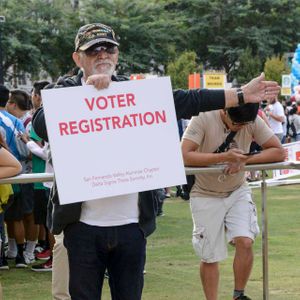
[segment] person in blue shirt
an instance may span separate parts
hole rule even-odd
[[[9,90],[4,86],[0,84],[0,132],[8,147],[11,152],[19,161],[23,159],[22,154],[19,150],[17,145],[16,140],[19,134],[25,132],[24,126],[20,120],[11,114],[6,111],[5,107],[9,98]]]
[[[25,162],[28,158],[28,154],[29,152],[25,144],[21,141],[20,136],[26,132],[22,121],[6,111],[6,105],[9,100],[9,90],[4,85],[0,85],[0,134],[7,145],[9,150],[22,165],[24,171]],[[27,267],[23,254],[24,242],[24,237],[23,212],[27,209],[24,205],[22,195],[26,195],[22,191],[22,186],[13,184],[14,196],[14,200],[12,204],[5,213],[5,221],[7,225],[8,238],[9,250],[14,253],[17,268],[22,268]]]

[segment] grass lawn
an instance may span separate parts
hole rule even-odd
[[[191,241],[192,225],[188,203],[180,199],[172,198],[164,204],[165,216],[158,218],[156,232],[148,239],[145,284],[143,296],[143,300],[193,300],[204,299],[198,275],[198,261],[193,252]],[[269,286],[270,300],[295,300],[300,299],[300,198],[300,189],[299,185],[268,188],[269,248]],[[51,299],[51,273],[36,273],[29,270],[16,270],[12,264],[9,271],[0,271],[0,280],[2,284],[4,293],[4,300],[42,300]],[[258,300],[262,299],[262,270],[261,237],[260,235],[255,244],[255,259],[253,271],[247,287],[247,294],[253,299]],[[230,246],[229,258],[221,264],[221,275],[219,295],[220,300],[231,300],[233,282],[232,269],[233,250]],[[255,188],[254,193],[260,218],[260,190]],[[102,300],[110,300],[109,291],[106,280]]]

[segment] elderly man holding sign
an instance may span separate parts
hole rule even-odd
[[[108,269],[112,300],[137,300],[141,299],[144,280],[143,273],[146,256],[146,239],[155,229],[155,220],[157,203],[155,191],[149,191],[116,196],[89,201],[60,205],[55,185],[52,192],[52,199],[53,209],[51,215],[50,229],[56,234],[64,232],[64,243],[68,251],[70,277],[69,288],[71,298],[75,300],[79,299],[100,300],[105,269]],[[75,51],[73,55],[73,60],[80,69],[79,73],[72,77],[65,77],[58,81],[55,88],[64,87],[72,87],[84,85],[92,85],[98,90],[108,88],[111,82],[121,82],[127,80],[124,76],[114,75],[119,53],[119,43],[112,28],[101,23],[87,24],[80,28],[75,39]],[[245,103],[255,103],[265,99],[276,97],[280,89],[276,82],[265,81],[263,73],[239,89],[217,90],[178,90],[173,92],[176,114],[178,119],[184,118],[188,119],[202,111],[212,110],[241,105]],[[91,109],[99,109],[114,105],[135,106],[135,99],[130,95],[119,97],[111,95],[110,98],[87,99],[86,104]],[[48,141],[44,117],[44,111],[42,107],[36,114],[33,121],[33,125],[38,135]],[[61,126],[62,134],[66,135],[71,133],[72,128],[65,124]],[[113,156],[106,159],[115,160]],[[84,154],[78,159],[84,159]]]

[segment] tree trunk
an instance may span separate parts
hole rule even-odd
[[[73,9],[75,11],[79,9],[79,0],[71,0]]]
[[[14,88],[17,88],[18,86],[18,79],[17,66],[15,63],[13,66],[13,73],[12,84]]]

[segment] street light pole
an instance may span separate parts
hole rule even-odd
[[[2,28],[1,23],[4,23],[5,21],[5,16],[0,16],[0,84],[4,84],[4,76],[3,63],[2,46],[1,42],[2,40],[1,34],[2,32]]]

